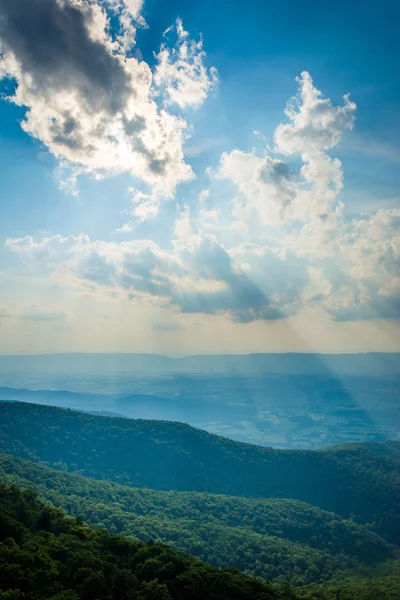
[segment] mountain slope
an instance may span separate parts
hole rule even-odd
[[[179,423],[99,417],[62,409],[22,403],[0,402],[0,450],[24,458],[48,463],[98,479],[109,479],[132,486],[166,490],[199,491],[250,497],[277,497],[298,499],[346,517],[353,515],[361,522],[373,523],[377,532],[397,543],[400,537],[398,516],[400,509],[399,463],[384,454],[374,451],[375,444],[352,444],[320,451],[286,451],[269,449],[231,441]]]
[[[297,599],[293,592],[280,592],[271,586],[233,570],[221,571],[175,551],[166,546],[129,541],[121,536],[112,536],[104,531],[93,531],[78,521],[64,517],[62,513],[39,502],[32,492],[22,492],[16,488],[10,488],[0,483],[0,599],[5,600],[79,600],[153,600],[202,600],[206,599],[258,600]]]
[[[295,585],[329,582],[333,578],[343,578],[348,570],[363,576],[373,565],[394,557],[397,553],[395,548],[363,526],[342,519],[336,515],[295,500],[259,500],[198,493],[170,492],[136,489],[108,482],[102,482],[63,472],[7,455],[0,455],[0,477],[6,482],[37,491],[44,498],[74,517],[80,516],[90,525],[144,540],[153,539],[171,544],[176,549],[187,552],[216,566],[234,566],[250,574],[274,581],[288,580]]]

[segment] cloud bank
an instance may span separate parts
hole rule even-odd
[[[179,184],[196,177],[183,152],[190,129],[188,115],[200,106],[217,84],[217,70],[207,67],[203,42],[191,39],[180,20],[167,30],[153,68],[133,55],[137,27],[145,27],[141,0],[0,0],[0,76],[13,79],[16,90],[7,100],[27,109],[22,128],[39,141],[58,159],[61,169],[70,169],[75,179],[83,172],[98,177],[126,172],[142,184],[131,188],[130,221],[117,230],[129,238],[122,242],[91,239],[85,234],[34,239],[31,235],[5,241],[9,250],[20,257],[23,267],[36,277],[50,277],[79,291],[138,300],[187,313],[218,314],[242,323],[258,320],[275,320],[293,315],[305,307],[316,307],[337,321],[400,317],[400,265],[399,209],[381,209],[377,213],[350,218],[345,210],[343,163],[329,154],[354,127],[356,106],[347,94],[337,107],[316,88],[309,73],[303,72],[298,79],[298,94],[287,103],[286,120],[275,128],[273,150],[266,147],[262,153],[233,147],[223,152],[217,164],[208,170],[209,178],[196,203],[181,204],[173,226],[158,239],[134,239],[135,226],[160,215],[162,198],[173,197]],[[72,180],[62,180],[62,185],[68,189]]]
[[[258,318],[280,318],[280,313],[269,301],[265,294],[253,282],[250,277],[235,264],[231,256],[220,246],[212,235],[190,234],[189,239],[182,223],[187,217],[187,211],[176,222],[176,237],[173,241],[174,250],[167,252],[150,239],[119,243],[92,241],[85,235],[63,237],[58,235],[35,242],[31,236],[20,239],[9,239],[6,243],[9,248],[27,261],[37,275],[51,277],[65,284],[88,290],[120,295],[145,301],[161,307],[174,306],[184,313],[227,314],[236,321],[248,322]]]

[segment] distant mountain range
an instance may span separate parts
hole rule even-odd
[[[115,395],[80,393],[61,390],[40,390],[18,389],[7,387],[0,387],[0,400],[16,401],[75,409],[101,416],[110,416],[179,421],[191,420],[204,417],[210,413],[211,400],[192,400],[186,402],[184,398],[167,398],[146,394]],[[213,415],[221,417],[226,413],[236,412],[229,406],[218,405],[213,403]]]
[[[5,400],[16,400],[55,406],[76,407],[82,407],[83,410],[90,402],[101,404],[106,401],[115,399],[115,396],[109,396],[101,394],[92,394],[72,392],[65,390],[33,390],[21,388],[22,389],[7,387],[0,387],[0,399]]]
[[[370,375],[394,375],[400,372],[400,353],[327,354],[289,353],[276,354],[272,353],[241,355],[204,355],[175,358],[151,354],[86,354],[72,353],[70,354],[24,355],[0,355],[0,373],[16,372],[50,374],[82,373],[86,375],[90,373],[107,375],[113,373],[124,374],[136,372],[153,373],[228,373],[257,375],[262,374],[328,374],[359,375],[364,373]]]

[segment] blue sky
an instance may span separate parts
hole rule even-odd
[[[63,0],[0,0],[0,92],[0,211],[0,352],[86,351],[146,351],[182,354],[201,352],[399,350],[399,199],[400,179],[398,47],[397,26],[400,10],[397,2],[277,2],[212,2],[117,0],[76,1],[72,6]]]

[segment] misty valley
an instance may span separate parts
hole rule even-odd
[[[278,448],[316,448],[348,442],[376,441],[400,439],[399,371],[400,363],[396,355],[388,355],[385,364],[379,355],[348,355],[345,359],[332,355],[321,356],[303,355],[254,355],[252,362],[246,357],[219,357],[219,362],[206,357],[178,360],[142,355],[124,355],[124,361],[104,363],[104,357],[93,355],[86,357],[86,365],[68,355],[57,357],[36,357],[27,370],[22,357],[10,364],[10,358],[0,357],[0,399],[17,400],[77,409],[110,416],[178,421],[239,441]]]
[[[277,354],[202,356],[177,359],[154,355],[57,354],[28,356],[0,356],[0,600],[208,600],[398,600],[400,589],[400,483],[399,354],[316,355],[312,354]]]
[[[316,450],[283,450],[238,442],[182,423],[165,420],[121,418],[101,409],[90,411],[44,405],[36,394],[35,402],[0,400],[0,598],[17,600],[50,598],[56,600],[162,599],[325,600],[398,600],[400,564],[400,441],[349,443]],[[54,397],[43,393],[46,404]]]

